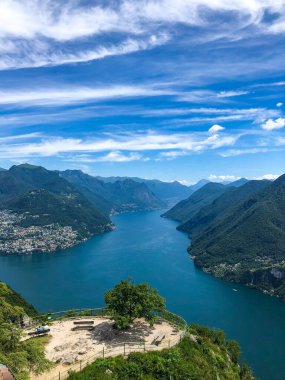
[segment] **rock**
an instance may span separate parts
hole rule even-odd
[[[67,353],[69,354],[65,354],[62,358],[62,363],[65,364],[70,364],[74,363],[77,359],[77,354],[73,353]]]
[[[110,375],[113,373],[110,369],[107,369],[105,372],[105,374]]]
[[[68,343],[54,347],[54,349],[56,352],[60,352],[66,350],[69,346],[69,344]]]

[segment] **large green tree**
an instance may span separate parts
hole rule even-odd
[[[148,283],[134,284],[131,279],[123,280],[111,290],[105,293],[105,302],[110,313],[115,323],[116,328],[121,329],[127,329],[136,318],[143,318],[152,325],[156,317],[156,313],[165,309],[165,303],[164,298],[159,295],[156,289],[153,289]]]

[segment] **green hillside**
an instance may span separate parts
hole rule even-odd
[[[44,345],[47,341],[49,337],[36,338],[25,341],[21,341],[22,333],[21,329],[17,325],[22,322],[24,317],[35,317],[37,313],[33,306],[29,304],[17,293],[4,283],[0,281],[0,363],[9,367],[17,377],[17,380],[28,380],[30,370],[34,371],[35,373],[39,373],[49,369],[51,365],[49,361],[45,357]]]
[[[103,213],[79,191],[69,182],[60,176],[57,172],[48,170],[42,167],[26,164],[13,166],[8,170],[0,172],[0,252],[6,254],[37,252],[52,252],[58,249],[71,246],[84,239],[96,234],[111,230],[112,226],[109,217]]]
[[[224,279],[243,283],[278,296],[285,299],[285,174],[274,182],[258,192],[243,199],[232,207],[227,208],[203,230],[193,234],[190,252],[195,259],[195,263],[206,271]]]
[[[0,281],[0,324],[11,322],[16,322],[20,320],[25,314],[32,316],[36,315],[36,311],[33,306],[27,303],[22,297],[22,296],[17,293],[13,290],[6,284]]]
[[[43,189],[38,190],[34,190],[26,194],[20,196],[15,199],[8,202],[7,205],[8,209],[21,214],[26,214],[24,219],[18,224],[24,227],[35,226],[43,226],[56,223],[62,226],[70,226],[80,234],[82,238],[101,232],[108,228],[107,226],[110,221],[92,206],[88,200],[87,200],[78,193],[74,193],[67,196],[60,195],[51,193],[50,191]]]
[[[218,219],[223,217],[223,212],[232,206],[236,204],[245,197],[255,193],[269,185],[272,182],[268,181],[253,181],[255,180],[247,182],[241,186],[236,188],[232,188],[228,191],[224,193],[216,199],[211,203],[205,206],[191,218],[179,226],[178,229],[179,230],[190,233],[192,237],[196,234],[204,230],[212,223]]]
[[[196,191],[188,198],[180,202],[164,214],[161,216],[168,218],[176,220],[182,222],[186,221],[200,211],[201,208],[211,203],[215,199],[219,197],[222,194],[231,189],[231,187],[222,184],[216,183],[208,183]]]
[[[171,379],[180,380],[193,379],[197,380],[204,379],[210,380],[214,379],[227,380],[249,380],[254,379],[247,365],[238,366],[239,348],[237,343],[233,341],[227,341],[222,331],[212,330],[195,325],[189,326],[189,332],[185,338],[174,348],[145,353],[131,353],[126,360],[121,356],[104,359],[99,359],[80,372],[71,374],[67,380],[105,380],[109,379],[116,380],[167,380]]]
[[[108,201],[109,195],[106,188],[105,183],[92,176],[82,172],[81,170],[66,170],[58,173],[62,177],[75,186],[77,190],[84,194],[87,199],[101,211],[106,215],[109,215],[113,207],[112,203],[109,199]]]

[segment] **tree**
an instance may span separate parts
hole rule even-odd
[[[156,318],[156,312],[163,311],[165,308],[165,303],[164,298],[157,294],[157,290],[152,288],[149,284],[143,283],[135,285],[131,279],[123,280],[111,290],[105,293],[105,302],[114,322],[115,320],[115,327],[119,329],[127,329],[136,318],[143,318],[152,325]]]
[[[0,325],[0,342],[5,352],[10,352],[16,350],[19,346],[20,345],[21,331],[15,326],[12,324],[6,323]]]

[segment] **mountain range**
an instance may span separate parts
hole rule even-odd
[[[128,211],[142,211],[160,209],[166,207],[166,204],[153,193],[145,183],[132,180],[131,178],[122,178],[121,180],[111,181],[103,181],[100,179],[86,174],[79,170],[67,170],[59,173],[59,175],[71,183],[92,203],[98,207],[106,214]]]
[[[146,179],[135,177],[95,177],[98,179],[106,183],[114,183],[119,181],[130,180],[139,183],[145,184],[155,196],[161,200],[169,206],[173,205],[181,200],[186,198],[192,194],[197,189],[204,185],[204,181],[209,182],[206,180],[200,180],[197,184],[190,186],[184,185],[177,181],[168,182],[164,182],[156,179]]]
[[[23,164],[24,165],[13,166],[8,170],[0,171],[0,210],[9,210],[13,212],[24,216],[17,224],[22,227],[39,226],[47,226],[53,224],[64,226],[69,226],[77,232],[79,240],[110,229],[111,223],[110,219],[99,210],[93,204],[70,183],[63,178],[57,173],[38,166]]]
[[[249,181],[239,187],[229,186],[217,196],[218,190],[215,194],[215,198],[209,201],[213,194],[209,195],[207,191],[208,184],[188,198],[183,208],[179,204],[169,211],[166,215],[174,216],[184,222],[177,228],[190,234],[191,240],[189,251],[197,266],[205,271],[223,279],[235,282],[239,282],[285,299],[285,174],[273,182],[269,181]],[[193,199],[198,198],[198,202],[194,203]]]
[[[0,252],[5,254],[37,252],[51,252],[63,248],[69,247],[96,234],[112,230],[113,225],[110,219],[110,214],[125,212],[155,210],[167,207],[165,201],[152,192],[144,180],[133,180],[129,177],[114,181],[104,181],[77,170],[56,171],[48,170],[42,167],[28,164],[13,165],[9,170],[0,169]],[[160,194],[164,193],[166,199],[169,194],[179,200],[185,193],[185,189],[190,192],[187,187],[176,183],[164,183],[157,181],[156,185],[160,190]]]

